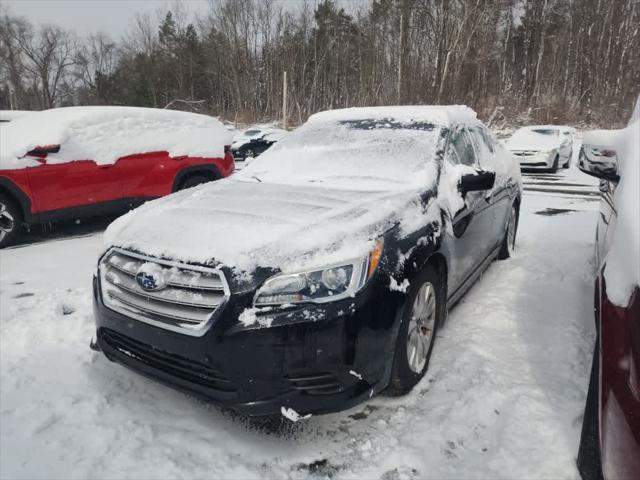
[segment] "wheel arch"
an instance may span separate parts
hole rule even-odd
[[[521,200],[521,193],[517,193],[513,201],[513,205],[516,209],[516,233],[519,226],[520,214]]]
[[[10,197],[19,206],[24,221],[28,223],[37,223],[37,217],[31,211],[31,200],[27,194],[17,185],[13,181],[6,177],[0,175],[0,192]]]
[[[448,275],[449,269],[446,256],[440,251],[436,251],[429,257],[425,266],[434,268],[444,283],[441,285],[443,297],[444,312],[442,318],[442,324],[446,323],[448,315],[447,303],[448,301]]]
[[[414,252],[403,262],[404,264],[400,278],[413,282],[419,274],[427,268],[434,268],[441,275],[444,280],[443,290],[445,295],[444,300],[445,310],[443,318],[446,322],[447,309],[446,311],[449,266],[448,257],[449,253],[444,240],[444,235],[441,233],[435,236],[428,246],[424,245]],[[393,322],[393,326],[389,339],[388,349],[389,354],[387,363],[381,384],[386,388],[391,377],[391,373],[395,349],[402,320],[403,312],[406,306],[406,289],[399,304]],[[390,276],[395,276],[390,271]]]
[[[184,168],[178,172],[174,179],[172,190],[174,193],[178,190],[183,182],[187,179],[194,176],[203,176],[213,181],[223,178],[220,170],[214,165],[198,165]]]

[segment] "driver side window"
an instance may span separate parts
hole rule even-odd
[[[472,167],[477,167],[477,161],[475,151],[466,128],[459,128],[453,132],[449,149],[449,157],[452,162]]]

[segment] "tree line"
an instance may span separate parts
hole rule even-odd
[[[326,109],[356,106],[398,104],[468,104],[490,125],[533,122],[602,125],[618,124],[626,118],[640,89],[640,3],[636,0],[375,0],[345,8],[330,0],[297,3],[268,0],[211,0],[207,12],[190,16],[179,2],[157,16],[137,14],[124,38],[116,41],[100,31],[85,38],[53,25],[35,25],[4,7],[0,12],[0,109],[40,109],[72,105],[129,105],[190,110],[246,122],[275,119],[282,115],[283,72],[287,71],[288,85],[287,108],[292,124],[302,123],[312,113]]]

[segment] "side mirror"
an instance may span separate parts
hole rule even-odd
[[[495,182],[495,173],[493,172],[480,171],[480,172],[473,174],[466,174],[461,177],[458,188],[463,196],[468,192],[475,191],[483,191],[492,189]]]
[[[51,145],[39,146],[27,152],[26,156],[38,157],[36,158],[42,159],[46,158],[48,154],[57,153],[60,151],[60,145],[54,144]]]
[[[608,181],[618,182],[620,178],[618,172],[617,152],[611,148],[597,145],[583,144],[579,154],[578,167],[581,171],[589,175]]]

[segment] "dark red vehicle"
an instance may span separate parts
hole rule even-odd
[[[640,479],[640,244],[640,121],[637,110],[629,125],[625,130],[606,132],[589,132],[580,154],[579,167],[582,171],[601,179],[602,198],[597,232],[596,247],[597,275],[595,285],[595,315],[598,334],[585,410],[578,460],[578,466],[583,479]]]
[[[228,145],[230,138],[223,125],[212,117],[176,111],[123,107],[72,107],[44,111],[0,125],[0,248],[14,241],[22,224],[34,224],[67,218],[75,218],[128,210],[147,200],[230,175],[234,169],[234,161]]]

